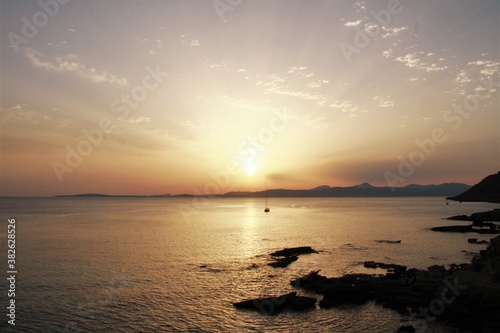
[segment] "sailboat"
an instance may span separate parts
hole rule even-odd
[[[266,208],[265,206],[264,212],[266,212],[266,213],[270,211],[270,207],[269,209],[267,205],[268,194],[266,190]]]

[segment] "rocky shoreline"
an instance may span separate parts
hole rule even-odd
[[[274,267],[279,267],[283,268],[286,267],[293,262],[297,260],[299,255],[304,254],[319,253],[313,249],[309,246],[304,246],[302,247],[286,248],[282,250],[276,251],[270,254],[270,255],[275,261],[268,263],[269,266]]]
[[[237,308],[256,310],[265,315],[275,315],[287,309],[298,311],[315,309],[318,299],[321,310],[342,306],[357,306],[372,301],[410,318],[411,325],[402,325],[397,332],[424,332],[431,322],[442,321],[453,327],[474,332],[500,332],[500,235],[488,241],[469,238],[467,243],[482,244],[489,244],[486,250],[482,250],[467,264],[451,264],[448,268],[444,266],[432,266],[425,269],[408,268],[402,265],[370,261],[364,261],[365,269],[386,269],[386,274],[347,274],[340,277],[328,277],[320,275],[318,270],[289,281],[294,289],[317,294],[319,298],[301,296],[294,292],[279,296],[252,299],[232,303]],[[491,211],[450,217],[448,220],[472,222],[468,225],[435,226],[431,231],[488,234],[500,234],[500,208]],[[463,194],[449,199],[460,201],[481,201],[500,202],[498,191],[500,180],[500,173],[489,176]],[[267,264],[275,268],[285,267],[297,260],[299,255],[318,252],[308,246],[288,248],[269,254],[273,261]],[[402,240],[377,240],[381,243],[400,244]]]
[[[466,225],[456,225],[435,227],[431,228],[432,231],[445,232],[456,232],[460,233],[473,232],[481,234],[500,234],[500,224],[496,224],[500,221],[500,209],[493,209],[495,210],[484,212],[474,213],[469,216],[465,215],[461,215],[449,217],[448,220],[473,222],[472,224]]]
[[[320,275],[318,270],[289,281],[295,289],[320,295],[319,308],[324,309],[347,305],[356,306],[371,301],[410,317],[412,325],[402,326],[400,332],[424,331],[428,323],[437,320],[444,321],[453,326],[463,329],[482,332],[500,332],[500,258],[500,235],[492,239],[487,249],[480,252],[480,256],[473,259],[471,263],[458,265],[452,264],[448,269],[443,266],[432,266],[424,270],[414,268],[408,269],[406,266],[369,261],[364,262],[364,267],[368,269],[382,268],[386,270],[386,274],[349,274],[339,277],[327,277]],[[284,295],[246,300],[233,303],[236,308],[256,310],[265,315],[275,315],[287,309],[294,311],[302,311],[308,309],[315,309],[318,298],[299,296],[296,291]],[[291,258],[303,253],[318,253],[310,247],[298,247],[275,252],[269,255]]]

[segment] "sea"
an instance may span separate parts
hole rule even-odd
[[[343,306],[331,309],[318,308],[301,312],[285,311],[273,317],[257,311],[235,309],[232,303],[251,298],[277,296],[294,291],[306,296],[321,297],[294,288],[289,281],[317,269],[324,276],[334,277],[349,273],[384,273],[363,268],[363,262],[368,260],[424,268],[434,265],[444,265],[465,263],[487,246],[467,243],[469,237],[487,240],[492,236],[433,232],[430,227],[466,223],[443,219],[450,216],[466,214],[500,208],[495,204],[446,202],[442,197],[392,198],[269,198],[270,213],[264,213],[265,201],[257,198],[112,198],[55,197],[51,198],[0,198],[0,215],[2,219],[0,238],[2,251],[1,332],[396,332],[401,325],[417,324],[426,332],[449,332],[454,330],[444,324],[411,316],[402,316],[373,302],[360,306]],[[270,252],[295,246],[311,246],[319,253],[303,255],[286,268],[274,268],[267,265]],[[10,285],[7,263],[8,220],[15,219],[15,297],[7,296]],[[9,324],[9,306],[11,299],[15,300],[15,325]]]

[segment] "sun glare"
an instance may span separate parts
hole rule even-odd
[[[251,166],[247,166],[245,170],[247,174],[247,175],[251,176],[255,174],[255,167]]]

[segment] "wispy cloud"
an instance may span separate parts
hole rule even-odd
[[[89,80],[94,83],[105,83],[114,84],[120,86],[127,86],[127,80],[102,70],[100,71],[93,67],[90,67],[83,63],[79,57],[73,54],[69,54],[63,57],[57,56],[52,60],[46,60],[43,54],[28,47],[25,52],[25,56],[29,59],[34,66],[40,68],[50,71],[64,73],[70,73],[82,78]]]
[[[270,88],[267,90],[269,94],[270,93],[274,94],[291,96],[301,98],[305,100],[313,100],[318,101],[323,99],[324,98],[322,95],[318,94],[312,94],[308,92],[297,90],[288,89],[280,88]]]
[[[382,29],[387,33],[382,36],[384,38],[395,36],[399,34],[399,33],[403,31],[408,30],[408,27],[396,27],[392,28],[382,27]]]
[[[353,4],[353,8],[355,9],[357,13],[365,13],[367,12],[366,3],[364,1],[360,1]]]
[[[182,43],[191,46],[196,47],[201,45],[201,44],[200,40],[196,39],[187,38],[189,37],[185,34],[181,34],[183,35],[178,35],[179,38]]]
[[[465,70],[461,70],[456,76],[454,81],[461,84],[468,83],[472,82],[472,79],[470,78]]]
[[[5,131],[9,130],[15,132],[28,129],[35,130],[37,134],[44,133],[53,133],[57,130],[67,129],[74,124],[74,120],[71,120],[64,116],[64,112],[59,110],[55,110],[51,113],[39,111],[31,109],[27,109],[25,105],[18,104],[8,108],[0,108],[0,119],[3,124],[10,124],[5,129]]]
[[[480,60],[476,60],[478,61],[469,62],[468,65],[472,65],[481,68],[480,73],[484,75],[493,75],[498,71],[499,67],[499,62]]]
[[[288,73],[291,74],[295,74],[304,77],[309,78],[315,75],[314,74],[314,73],[310,71],[308,71],[308,67],[291,67],[288,69]]]
[[[385,97],[381,96],[375,96],[373,99],[378,102],[378,106],[381,107],[393,107],[394,105],[394,101],[390,100],[391,95],[389,95]]]
[[[345,23],[344,26],[351,27],[357,26],[361,24],[362,21],[359,19],[355,21],[350,21]]]
[[[403,56],[400,56],[394,59],[395,61],[403,63],[406,66],[410,68],[414,68],[419,70],[423,70],[429,72],[433,72],[445,70],[448,68],[446,65],[439,65],[435,63],[427,63],[420,59],[417,53],[416,52],[412,53],[409,53]]]
[[[193,129],[196,129],[201,128],[205,126],[205,122],[201,121],[196,121],[188,120],[181,123],[181,126]]]
[[[353,106],[351,101],[346,100],[344,101],[340,101],[337,100],[327,106],[333,108],[339,109],[343,112],[347,112],[351,113],[363,111],[359,107],[355,106]]]
[[[147,123],[151,122],[151,118],[150,117],[140,116],[138,117],[132,117],[128,118],[128,122],[132,124]]]
[[[326,121],[326,118],[324,117],[315,117],[317,118],[310,119],[306,121],[306,125],[312,127],[312,128],[321,129],[327,128],[331,125]]]

